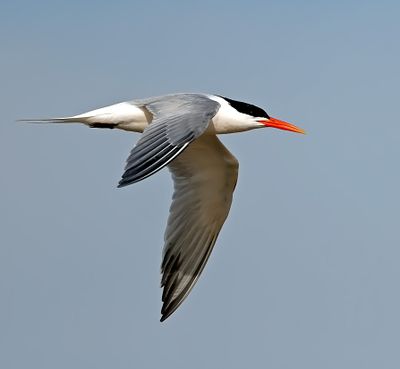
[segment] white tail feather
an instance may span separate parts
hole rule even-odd
[[[17,120],[17,122],[38,123],[86,123],[88,117],[82,118],[84,117],[74,116],[70,116],[72,117],[67,117],[47,118],[35,118],[21,119]]]
[[[131,103],[125,102],[108,106],[77,115],[68,117],[46,118],[40,118],[24,119],[18,120],[19,122],[40,123],[82,123],[94,128],[117,128],[129,131],[142,132],[148,124],[148,118],[143,110]]]

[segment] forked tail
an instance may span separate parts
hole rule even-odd
[[[37,123],[83,123],[81,119],[80,121],[77,117],[59,117],[55,118],[32,118],[22,119],[18,119],[17,122]]]

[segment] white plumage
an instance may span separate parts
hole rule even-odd
[[[114,128],[143,133],[129,156],[119,188],[139,181],[155,173],[166,165],[171,172],[174,183],[174,192],[165,235],[165,241],[161,268],[163,293],[162,321],[169,317],[179,306],[190,292],[203,270],[230,209],[238,174],[238,161],[225,147],[215,134],[233,133],[264,127],[273,127],[303,133],[305,132],[294,125],[269,117],[265,111],[256,106],[215,95],[203,94],[173,94],[146,99],[119,103],[70,117],[26,120],[40,122],[65,123],[79,122],[95,128]]]

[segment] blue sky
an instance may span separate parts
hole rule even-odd
[[[0,4],[0,64],[2,116],[0,127],[0,225],[0,366],[6,368],[198,368],[399,368],[398,342],[400,338],[399,249],[400,128],[398,106],[400,47],[399,2],[348,1],[344,2],[259,1],[147,2],[14,1]],[[160,325],[159,267],[164,229],[173,186],[166,170],[136,185],[116,190],[125,160],[138,137],[134,134],[72,126],[15,124],[17,118],[70,115],[116,102],[171,92],[210,92],[257,104],[270,114],[307,129],[307,137],[269,129],[222,137],[223,142],[240,161],[239,180],[230,214],[203,275],[188,299],[170,319]]]

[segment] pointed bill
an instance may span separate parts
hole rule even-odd
[[[284,121],[271,117],[268,119],[259,120],[259,122],[263,124],[267,127],[277,128],[278,129],[290,131],[298,133],[305,134],[304,130],[294,125]]]

